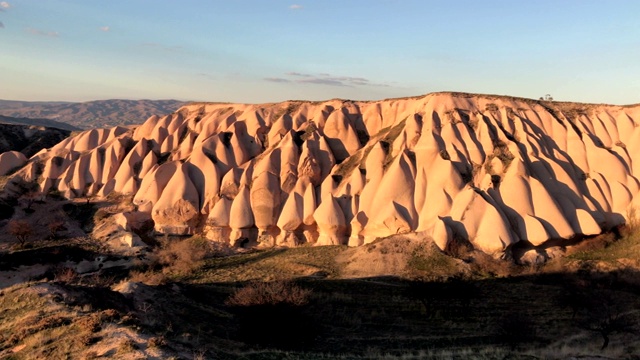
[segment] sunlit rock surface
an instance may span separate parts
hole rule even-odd
[[[136,128],[120,128],[87,130],[27,160],[14,153],[0,154],[0,171],[24,167],[10,176],[38,183],[42,191],[57,190],[68,197],[131,195],[138,211],[151,215],[158,233],[183,234],[205,233],[210,239],[234,244],[245,243],[294,246],[306,243],[357,246],[394,234],[416,232],[432,237],[440,248],[445,248],[453,241],[468,240],[474,247],[496,256],[522,240],[538,246],[551,239],[561,241],[577,234],[592,235],[625,222],[632,208],[640,207],[640,106],[615,106],[538,101],[510,97],[449,93],[437,93],[419,97],[366,102],[335,100],[320,102],[290,102],[256,105],[205,103],[186,105],[174,114],[152,117]]]

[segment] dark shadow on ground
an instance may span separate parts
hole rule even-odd
[[[638,319],[635,309],[640,308],[640,272],[625,270],[607,273],[584,271],[573,273],[557,273],[477,280],[454,279],[444,282],[419,282],[393,277],[339,280],[303,278],[292,280],[295,285],[311,291],[309,302],[302,306],[284,305],[277,309],[268,307],[238,310],[225,302],[235,290],[251,284],[245,282],[197,284],[179,283],[155,287],[154,317],[162,320],[173,331],[166,336],[184,346],[203,347],[220,358],[235,358],[235,354],[243,353],[243,358],[261,358],[244,354],[250,349],[291,351],[303,358],[313,358],[312,354],[362,356],[374,353],[399,356],[408,352],[424,350],[439,351],[495,347],[514,351],[544,347],[572,336],[577,332],[584,332],[584,342],[599,345],[604,340],[599,329],[606,313],[625,318],[633,326],[611,330],[607,335],[616,346],[623,346],[631,353],[640,351],[628,337],[635,329]],[[256,333],[272,340],[282,334],[281,342],[266,344],[259,339],[245,337],[247,325]],[[306,331],[314,337],[298,340],[284,327],[293,327],[297,333]],[[183,333],[198,334],[199,342],[186,341],[180,337]]]

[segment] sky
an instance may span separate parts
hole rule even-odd
[[[502,0],[287,0],[12,0],[0,2],[0,99],[42,101],[84,101],[102,99],[167,99],[253,103],[282,101],[290,99],[319,100],[335,98],[369,100],[418,95],[440,91],[456,91],[537,98],[550,93],[556,100],[619,104],[640,103],[640,0],[534,0],[524,1]]]

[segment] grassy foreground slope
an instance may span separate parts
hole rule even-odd
[[[2,275],[6,278],[24,257],[51,252],[49,270],[27,281],[4,287],[0,293],[0,357],[15,359],[62,358],[289,359],[320,359],[516,358],[543,359],[596,355],[602,358],[627,358],[640,355],[637,333],[640,286],[637,267],[640,234],[636,231],[623,231],[619,240],[608,237],[593,238],[568,251],[569,255],[536,267],[520,266],[467,253],[461,260],[441,253],[426,239],[392,237],[358,248],[336,246],[236,251],[210,248],[201,238],[157,240],[164,244],[143,256],[124,256],[93,246],[89,240],[72,243],[77,257],[60,257],[59,240],[33,241],[30,248],[4,250]],[[122,264],[82,274],[72,270],[74,264],[99,252]]]
[[[563,249],[564,255],[534,265],[519,265],[461,247],[451,254],[442,253],[431,241],[416,234],[389,237],[355,249],[343,246],[247,249],[231,249],[198,237],[179,238],[144,236],[151,248],[118,248],[100,236],[93,238],[84,234],[106,232],[114,214],[126,211],[133,205],[121,198],[116,204],[78,200],[73,203],[50,194],[45,198],[19,197],[6,206],[0,239],[0,358],[13,359],[71,358],[166,359],[343,359],[498,358],[563,359],[572,357],[629,358],[640,356],[639,326],[640,314],[640,230],[635,221],[611,234],[590,238]],[[20,243],[10,229],[10,218],[25,220],[32,228],[27,239]],[[61,221],[63,225],[52,230],[51,224]]]

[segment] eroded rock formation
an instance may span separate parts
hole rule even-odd
[[[397,233],[420,232],[432,237],[441,249],[463,238],[482,251],[498,256],[516,242],[526,241],[536,245],[581,234],[590,235],[623,223],[632,209],[640,205],[640,106],[611,106],[537,101],[506,97],[441,92],[420,97],[367,102],[337,100],[253,105],[223,104],[191,104],[168,116],[153,116],[135,129],[118,128],[86,131],[32,157],[14,176],[38,183],[42,192],[56,189],[68,197],[107,196],[113,193],[131,195],[138,211],[150,214],[159,233],[186,234],[202,231],[213,240],[232,243],[243,241],[294,246],[301,243],[361,245]],[[24,161],[10,154],[0,156],[0,169],[11,168]]]

